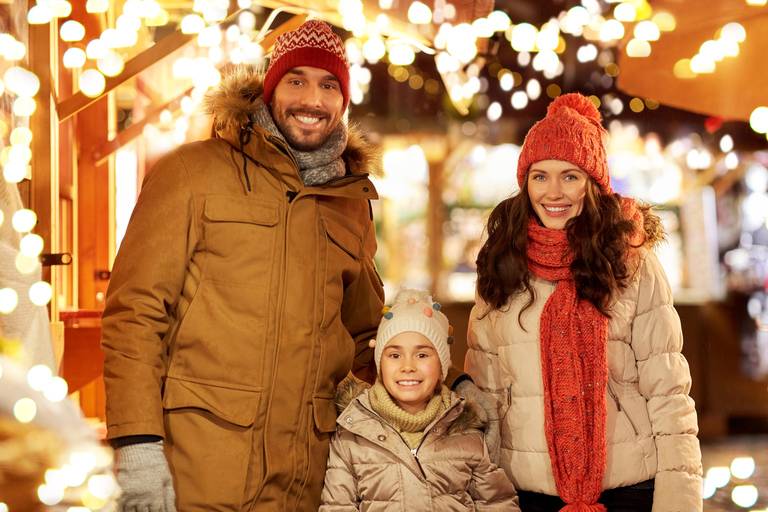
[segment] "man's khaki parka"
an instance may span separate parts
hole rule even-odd
[[[103,320],[108,438],[136,435],[163,435],[180,511],[205,510],[311,511],[318,508],[331,433],[335,430],[336,414],[333,399],[337,384],[353,369],[364,379],[372,379],[372,351],[367,342],[376,332],[383,304],[383,288],[373,262],[376,245],[370,200],[378,198],[367,173],[377,172],[377,152],[351,127],[346,152],[347,176],[320,186],[304,187],[295,161],[284,143],[256,125],[242,131],[262,91],[262,77],[242,69],[223,82],[207,100],[217,137],[183,146],[163,157],[147,176],[114,265]]]

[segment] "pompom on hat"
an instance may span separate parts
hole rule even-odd
[[[406,332],[415,332],[421,334],[430,340],[436,351],[441,364],[442,379],[445,379],[451,363],[449,345],[453,343],[452,329],[446,316],[440,311],[441,307],[439,303],[433,301],[431,295],[426,291],[402,288],[397,294],[391,307],[385,307],[383,311],[384,315],[379,327],[376,339],[371,341],[375,349],[374,356],[377,370],[380,374],[382,353],[387,344],[394,336]]]
[[[587,172],[597,183],[602,190],[608,193],[612,192],[607,157],[608,133],[602,125],[602,116],[590,99],[578,93],[569,93],[555,99],[548,107],[546,117],[534,125],[526,136],[518,161],[517,178],[521,189],[531,165],[542,160],[558,160],[570,162]]]
[[[277,37],[264,81],[264,103],[270,105],[274,89],[284,74],[290,69],[303,66],[307,66],[326,70],[338,79],[344,102],[342,112],[346,110],[350,99],[349,86],[349,64],[344,43],[338,35],[334,34],[327,23],[317,20],[308,20],[294,31],[285,33]]]

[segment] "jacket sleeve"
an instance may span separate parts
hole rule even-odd
[[[474,503],[474,511],[479,512],[520,512],[519,502],[515,488],[502,469],[491,462],[486,444],[483,441],[483,458],[474,470],[468,491]]]
[[[480,318],[487,307],[484,301],[476,294],[475,305],[470,314],[467,339],[468,349],[465,359],[464,371],[470,375],[476,385],[483,391],[490,394],[494,399],[497,411],[501,412],[502,408],[506,406],[506,390],[500,374],[498,341],[493,328],[494,312]]]
[[[681,352],[683,343],[681,325],[673,304],[671,289],[663,269],[655,254],[648,252],[640,268],[637,310],[632,323],[632,347],[635,353],[639,377],[639,391],[645,397],[650,421],[657,451],[657,469],[653,505],[653,512],[685,512],[702,510],[702,472],[700,446],[697,437],[698,430],[695,404],[689,396],[691,381],[689,366]]]
[[[104,370],[108,439],[131,435],[164,435],[161,396],[162,381],[165,373],[163,339],[170,326],[169,313],[179,298],[187,266],[197,242],[194,207],[189,179],[181,156],[175,151],[161,159],[148,173],[112,269],[102,321],[102,349],[105,354]]]
[[[359,511],[358,495],[356,478],[349,459],[344,449],[340,433],[336,431],[331,440],[329,456],[325,475],[324,486],[321,496],[321,505],[318,512],[342,512]]]
[[[381,311],[384,305],[384,295],[383,284],[379,275],[373,258],[377,249],[374,221],[370,218],[363,241],[364,257],[362,261],[362,268],[359,276],[344,292],[341,314],[343,323],[355,342],[355,358],[352,371],[357,378],[370,383],[375,382],[376,370],[373,356],[374,350],[369,345],[369,340],[375,337],[382,315]]]

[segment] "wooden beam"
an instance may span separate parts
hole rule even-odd
[[[115,77],[105,77],[106,86],[103,92],[98,97],[90,97],[79,91],[56,105],[60,121],[65,120],[98,100],[120,85],[156,63],[196,38],[198,34],[183,34],[179,28],[146,50],[125,62],[123,71]],[[226,22],[240,11],[236,3],[232,3],[229,9]]]
[[[97,166],[101,165],[107,161],[110,156],[122,147],[128,144],[142,134],[145,126],[159,118],[161,113],[175,103],[183,96],[191,93],[194,88],[194,86],[177,97],[159,106],[155,107],[142,119],[119,132],[117,136],[89,152]]]
[[[104,164],[110,156],[122,147],[128,144],[143,133],[144,127],[158,118],[163,111],[178,101],[182,97],[191,93],[194,87],[190,88],[175,98],[161,105],[157,106],[159,96],[145,83],[141,89],[145,92],[152,102],[153,108],[144,118],[118,133],[117,137],[102,144],[86,151],[85,156],[90,156],[97,166]],[[283,33],[295,30],[306,20],[307,15],[298,15],[285,22],[279,27],[268,34],[259,44],[266,50],[272,47],[277,37]]]

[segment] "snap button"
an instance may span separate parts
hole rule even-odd
[[[435,434],[439,434],[441,431],[442,430],[438,427],[436,427],[432,429],[432,432]]]
[[[386,436],[382,435],[380,435],[376,438],[380,441],[384,441],[386,440]]]
[[[363,191],[366,192],[370,191],[369,190],[369,188],[367,187],[363,187]]]
[[[352,417],[347,417],[346,420],[347,423],[352,423],[353,421]]]

